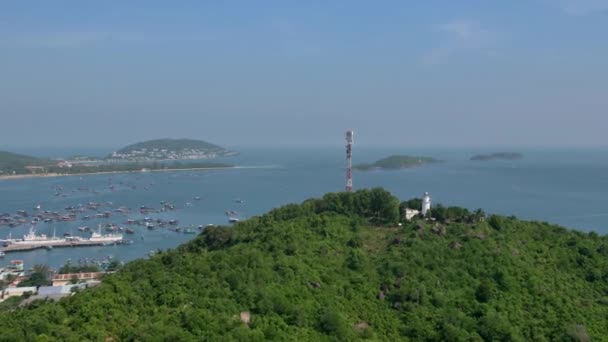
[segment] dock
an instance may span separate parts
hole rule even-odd
[[[99,246],[112,243],[97,241],[89,241],[85,240],[81,241],[73,240],[75,241],[63,241],[55,243],[51,245],[41,245],[37,244],[27,245],[11,244],[7,246],[0,249],[0,251],[7,253],[13,252],[17,252],[33,250],[38,249],[46,249],[50,247],[55,248],[76,247]]]

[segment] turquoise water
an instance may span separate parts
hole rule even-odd
[[[38,223],[35,228],[41,233],[61,235],[65,232],[82,235],[76,228],[83,225],[94,227],[99,223],[116,223],[122,226],[127,219],[140,219],[144,217],[179,220],[181,225],[227,224],[226,211],[237,211],[241,219],[261,214],[276,206],[321,196],[326,192],[341,191],[344,186],[344,152],[342,148],[322,149],[282,149],[258,150],[244,148],[241,156],[221,160],[247,168],[221,170],[102,175],[11,180],[0,181],[0,213],[14,213],[18,210],[30,210],[39,203],[43,210],[63,212],[65,207],[92,202],[112,202],[114,208],[125,206],[134,209],[130,215],[115,214],[109,219],[46,224]],[[608,149],[516,150],[525,154],[525,159],[517,161],[472,162],[467,159],[473,154],[486,151],[482,150],[373,148],[354,147],[354,162],[370,162],[393,153],[417,154],[439,158],[446,162],[420,168],[395,171],[354,172],[354,188],[382,186],[403,200],[418,197],[425,191],[430,192],[434,202],[471,208],[483,208],[486,212],[513,215],[526,219],[543,220],[586,231],[608,232],[608,210],[605,199],[608,192]],[[69,259],[76,263],[80,258],[100,259],[109,256],[125,261],[145,257],[150,250],[172,248],[194,237],[162,229],[152,231],[137,225],[135,235],[124,235],[135,242],[131,245],[53,249],[7,254],[6,259],[23,259],[28,267],[40,262],[57,268]],[[161,200],[177,205],[176,211],[143,215],[137,210],[140,206],[159,208]],[[30,225],[13,228],[0,227],[0,239],[9,235],[19,237],[27,231]],[[66,197],[54,196],[57,187],[62,187]]]

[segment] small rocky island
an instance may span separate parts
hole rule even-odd
[[[398,155],[393,155],[377,161],[372,164],[363,164],[355,165],[354,169],[363,171],[374,170],[396,170],[400,169],[417,167],[441,162],[441,160],[434,159],[434,158],[418,156]]]
[[[144,161],[184,160],[205,159],[238,155],[237,152],[230,151],[224,148],[201,140],[185,139],[157,139],[133,144],[123,148],[107,156],[105,160],[134,161],[140,162]]]
[[[498,153],[485,154],[481,154],[475,155],[470,158],[470,160],[477,161],[504,160],[518,160],[523,158],[523,155],[519,153],[511,152],[496,152]]]

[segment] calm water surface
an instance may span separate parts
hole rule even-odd
[[[344,150],[337,148],[328,149],[258,150],[241,148],[242,155],[222,161],[245,167],[255,166],[260,168],[243,168],[192,172],[187,171],[46,178],[0,181],[0,213],[14,213],[18,210],[30,211],[39,203],[43,210],[63,212],[65,207],[92,202],[111,202],[114,208],[124,206],[134,209],[130,215],[115,214],[109,219],[46,224],[41,222],[34,227],[38,232],[52,235],[54,230],[58,236],[66,232],[82,235],[76,228],[83,225],[96,228],[99,223],[115,223],[121,225],[128,219],[140,219],[144,217],[179,220],[181,225],[227,224],[226,211],[237,211],[241,219],[261,214],[276,206],[321,196],[326,192],[341,191],[344,185]],[[608,192],[608,150],[601,149],[553,150],[523,150],[525,159],[517,161],[472,162],[467,159],[473,154],[488,151],[474,150],[375,148],[354,148],[355,162],[370,162],[394,153],[417,154],[439,158],[446,162],[421,168],[393,171],[354,172],[355,188],[382,186],[401,199],[420,197],[424,191],[430,192],[434,202],[471,208],[483,208],[486,212],[515,215],[521,218],[547,221],[586,231],[608,232],[608,210],[605,199]],[[68,260],[75,262],[82,258],[99,259],[109,256],[125,261],[145,257],[150,250],[172,248],[196,236],[172,232],[166,229],[150,230],[137,225],[135,235],[124,235],[135,242],[131,245],[56,249],[7,254],[4,260],[23,259],[27,267],[39,263],[46,263],[57,268]],[[143,215],[137,210],[140,206],[160,208],[160,201],[172,203],[178,208],[174,211]],[[21,237],[30,226],[0,228],[0,237]],[[62,187],[66,196],[55,196],[56,187]]]

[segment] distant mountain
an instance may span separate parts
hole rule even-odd
[[[13,153],[5,151],[0,151],[0,173],[8,174],[13,172],[18,174],[25,173],[30,173],[25,167],[32,166],[46,166],[55,164],[53,161],[20,154]]]
[[[372,164],[361,164],[353,166],[355,169],[364,171],[369,170],[394,170],[421,166],[433,163],[437,163],[442,161],[433,158],[427,157],[416,156],[398,155],[393,155],[386,158],[379,160]]]
[[[498,153],[485,154],[481,154],[475,155],[470,158],[470,160],[477,161],[501,160],[515,160],[522,159],[523,155],[519,153],[509,152],[496,152]]]
[[[127,146],[109,155],[106,159],[137,161],[172,160],[195,159],[201,159],[218,157],[236,155],[237,153],[226,149],[217,145],[200,140],[186,139],[158,139],[138,143]]]

